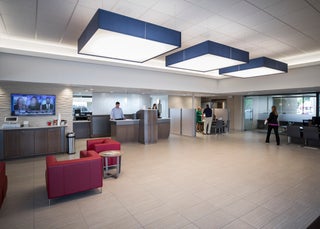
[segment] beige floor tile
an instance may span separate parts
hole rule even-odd
[[[127,205],[125,206],[131,214],[137,214],[141,213],[146,212],[155,208],[159,207],[163,205],[163,202],[155,198],[151,198],[153,197],[149,198],[146,198],[138,202],[135,202],[129,205]]]
[[[225,211],[237,217],[240,217],[244,215],[258,207],[258,205],[248,201],[240,199],[240,200],[234,202],[229,205],[228,205],[222,208],[225,210]]]
[[[202,201],[202,202],[189,208],[186,208],[182,210],[180,210],[180,214],[184,217],[193,222],[217,210],[218,210],[218,208],[213,206],[209,203],[206,201]]]
[[[232,132],[228,134],[204,136],[200,135],[196,138],[171,135],[168,140],[159,140],[157,144],[124,143],[120,146],[125,152],[122,159],[122,171],[118,179],[103,179],[102,194],[98,189],[53,200],[49,207],[45,185],[45,157],[38,157],[7,161],[7,173],[9,181],[7,196],[0,212],[0,228],[40,228],[44,227],[61,228],[120,228],[167,227],[171,225],[178,228],[242,228],[262,227],[269,228],[304,228],[319,215],[320,203],[320,156],[319,151],[285,143],[286,139],[282,137],[282,143],[279,148],[274,144],[264,144],[265,134],[250,132]],[[56,154],[57,160],[67,160],[79,157],[79,151],[86,148],[86,139],[76,140],[76,155]]]
[[[224,229],[254,229],[256,228],[243,221],[239,219],[233,221],[227,225],[222,228]]]
[[[280,214],[284,212],[290,208],[290,207],[294,206],[296,202],[286,198],[285,196],[281,195],[282,196],[277,196],[273,198],[261,205],[262,206],[268,209],[273,212]]]
[[[102,220],[94,224],[90,225],[89,229],[100,229],[98,228],[105,229],[105,228],[112,229],[127,229],[125,228],[132,229],[141,229],[143,228],[133,216],[129,215],[127,215],[127,216],[119,218],[116,221],[110,222],[107,220]]]
[[[145,226],[143,227],[146,229],[157,229],[155,228],[164,229],[173,229],[182,228],[190,224],[190,221],[189,221],[180,215],[178,214],[175,214],[167,216],[155,221],[152,223]]]
[[[217,208],[220,208],[225,207],[238,200],[240,200],[240,197],[227,193],[222,193],[224,194],[216,195],[208,199],[208,202],[213,206]]]
[[[201,199],[197,197],[192,194],[182,194],[182,195],[171,198],[164,204],[175,211],[181,211],[187,208],[190,208],[198,204],[202,201]]]
[[[177,213],[177,212],[166,206],[162,205],[162,206],[157,207],[147,211],[141,212],[132,215],[138,220],[138,221],[141,225],[145,226],[154,222],[161,219],[166,217]]]
[[[210,229],[215,228],[222,228],[236,219],[236,217],[220,209],[221,210],[217,210],[195,221],[194,223],[200,228],[206,229],[206,228]]]
[[[261,228],[266,225],[270,221],[276,217],[276,214],[267,209],[263,207],[258,207],[253,210],[240,218],[240,219],[253,226],[257,228]]]
[[[180,228],[182,229],[198,229],[200,228],[195,225],[191,223],[183,227]]]

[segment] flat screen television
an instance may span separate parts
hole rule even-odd
[[[11,115],[14,116],[36,116],[51,115],[55,115],[56,111],[56,96],[54,95],[40,94],[11,94]]]

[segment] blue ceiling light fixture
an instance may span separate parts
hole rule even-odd
[[[97,56],[141,63],[173,50],[177,48],[181,47],[181,32],[170,29],[146,22],[111,12],[100,9],[98,9],[78,40],[78,53],[81,54]]]
[[[243,78],[260,76],[276,74],[285,73],[289,72],[288,71],[288,65],[285,63],[272,59],[265,57],[258,57],[260,58],[251,59],[248,63],[230,67],[223,68],[219,70],[219,74],[221,75],[225,75],[237,77],[241,77]]]
[[[166,66],[176,68],[189,70],[202,72],[206,72],[226,67],[248,62],[249,60],[249,53],[245,51],[231,47],[211,41],[206,41],[201,43],[177,52],[166,56]]]

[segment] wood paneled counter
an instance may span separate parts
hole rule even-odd
[[[122,143],[123,142],[136,142],[138,141],[139,129],[139,120],[137,119],[127,119],[125,120],[114,120],[110,121],[111,125],[111,137],[116,140]]]
[[[6,129],[0,129],[0,160],[27,157],[39,155],[43,155],[62,152],[66,152],[66,135],[65,130],[66,126],[47,126],[45,127],[29,127]]]
[[[165,139],[169,138],[170,132],[170,119],[168,118],[162,118],[157,120],[158,128],[158,139]]]
[[[127,119],[125,120],[112,120],[110,121],[111,125],[111,137],[116,140],[122,143],[123,142],[138,142],[139,132],[139,126],[140,120],[138,119]],[[169,138],[170,130],[170,119],[168,118],[162,118],[157,120],[158,130],[158,139],[165,139]]]

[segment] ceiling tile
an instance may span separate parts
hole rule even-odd
[[[91,19],[95,13],[97,9],[89,8],[85,7],[81,5],[78,5],[75,10],[73,15],[67,28],[62,38],[62,43],[64,44],[73,45],[77,46],[77,41],[80,36],[82,32],[88,24]]]
[[[58,43],[60,40],[64,32],[64,28],[59,25],[55,23],[45,23],[39,22],[37,26],[37,39],[40,40],[53,42]]]
[[[7,29],[8,35],[13,36],[18,36],[24,38],[34,38],[35,32],[36,5],[36,1],[31,0],[23,1],[14,0],[12,1],[4,1],[0,2],[0,11],[4,24]]]
[[[140,17],[144,13],[146,12],[148,8],[140,5],[138,5],[132,2],[130,2],[126,0],[120,0],[112,9],[112,11],[119,14],[125,15],[129,17],[136,18]]]
[[[244,1],[242,1],[227,8],[226,8],[220,12],[219,11],[219,15],[221,15],[226,18],[236,21],[240,18],[246,17],[248,15],[254,14],[261,11],[252,5]]]
[[[188,39],[193,39],[195,37],[199,36],[199,34],[202,34],[208,31],[208,28],[202,27],[203,26],[199,26],[195,25],[197,26],[191,26],[188,28],[182,31],[182,38],[183,40]]]
[[[171,16],[168,16],[170,15],[158,11],[153,9],[150,9],[143,14],[141,16],[139,19],[155,24],[159,25],[163,25],[166,21],[168,21]]]
[[[141,6],[143,7],[150,8],[154,6],[154,5],[160,1],[161,0],[128,0],[128,1]]]
[[[194,5],[198,6],[204,9],[210,10],[211,12],[218,13],[227,9],[236,4],[242,1],[243,0],[186,0]]]
[[[283,1],[279,1],[272,5],[264,9],[269,13],[269,14],[275,17],[279,18],[285,15],[290,14],[294,12],[308,7],[308,5],[305,1],[297,0],[281,0]]]
[[[214,15],[207,18],[202,22],[199,23],[200,26],[206,27],[210,29],[213,29],[228,25],[231,21],[230,20],[223,17],[223,16],[218,15]]]
[[[262,9],[266,8],[279,2],[279,1],[283,1],[281,0],[247,0],[245,1],[249,2],[253,5],[254,5],[259,8]]]
[[[243,25],[248,26],[246,27],[251,27],[258,26],[274,19],[273,17],[266,13],[262,11],[257,11],[255,12],[238,18],[237,21],[238,22]]]
[[[168,17],[169,19],[164,23],[161,25],[178,31],[182,31],[188,29],[190,27],[190,23],[187,21],[174,17]]]
[[[306,34],[310,36],[313,36],[312,34],[317,34],[317,33],[313,33],[313,30],[319,32],[320,30],[315,28],[319,28],[320,16],[319,12],[310,7],[311,8],[305,8],[301,10],[295,12],[291,14],[288,14],[282,17],[282,20],[286,23],[290,25],[302,34]],[[312,38],[319,41],[320,41],[320,36],[315,36]]]
[[[49,0],[41,0],[40,2],[39,0],[38,11],[38,19],[37,17],[38,22],[37,23],[41,22],[42,23],[52,23],[57,24],[61,26],[66,26],[67,23],[72,14],[73,11],[76,5],[76,0],[72,1],[56,0],[55,1]]]
[[[177,14],[177,18],[187,21],[191,24],[196,24],[202,22],[208,18],[211,17],[212,13],[209,10],[200,8],[201,7],[188,7],[183,11]]]
[[[112,10],[112,9],[116,3],[117,4],[120,0],[79,0],[78,5],[89,8],[96,10],[100,8],[103,9],[108,10]]]
[[[182,0],[161,0],[152,7],[154,10],[167,14],[171,16],[176,16],[187,9],[188,8],[192,6],[191,4],[186,1]]]

